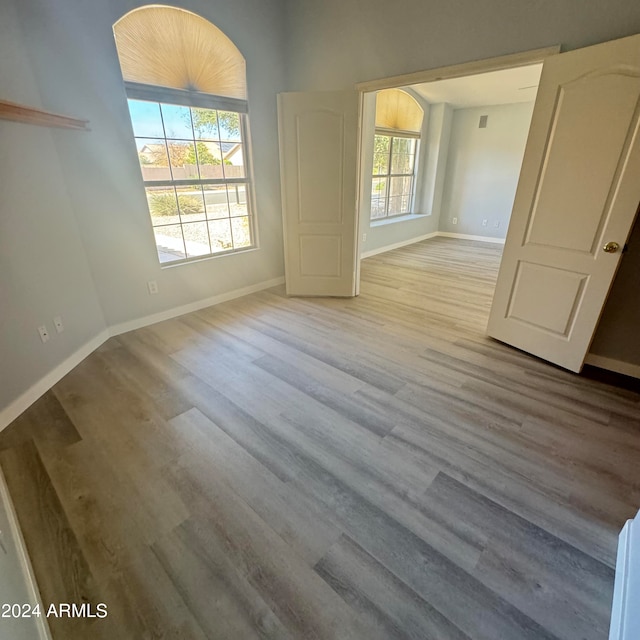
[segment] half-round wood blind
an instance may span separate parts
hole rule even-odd
[[[123,75],[125,81],[185,90],[189,90],[243,100],[247,100],[245,59],[233,42],[217,27],[203,18],[186,10],[170,7],[154,5],[133,10],[120,19],[114,26],[116,44]]]
[[[377,128],[396,130],[408,132],[420,133],[424,114],[423,110],[414,98],[404,91],[397,89],[387,89],[378,92],[376,98],[376,119],[375,124]]]

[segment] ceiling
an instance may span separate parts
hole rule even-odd
[[[409,86],[413,91],[430,103],[448,103],[454,108],[463,108],[526,102],[535,100],[543,63],[538,64],[468,76],[419,84]]]

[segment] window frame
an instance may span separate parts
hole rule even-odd
[[[384,136],[390,138],[388,159],[387,162],[387,172],[382,174],[374,174],[372,171],[372,180],[375,179],[385,178],[388,182],[385,197],[384,216],[373,217],[373,211],[370,212],[370,223],[396,218],[402,216],[413,215],[417,169],[421,134],[417,132],[399,130],[376,127],[374,131],[374,141],[376,136]],[[392,173],[393,142],[395,138],[413,139],[416,141],[413,156],[413,167],[411,173]],[[391,178],[411,178],[411,185],[410,189],[408,210],[402,212],[389,214],[389,206]]]
[[[245,186],[245,196],[251,245],[191,256],[187,256],[186,243],[183,251],[186,257],[163,261],[160,258],[159,248],[155,238],[155,229],[164,225],[154,225],[150,209],[149,215],[154,233],[154,240],[161,268],[171,267],[255,250],[259,248],[253,180],[253,170],[250,145],[248,114],[248,101],[193,91],[168,88],[125,81],[125,91],[127,100],[145,101],[153,103],[224,111],[237,113],[239,118],[241,146],[243,155],[244,177],[236,178],[198,178],[174,180],[142,180],[146,195],[148,187],[171,187],[198,186],[203,188],[209,185],[222,185],[229,186],[241,184]],[[177,223],[181,228],[184,243],[184,224],[181,220]],[[164,143],[169,142],[164,131]],[[226,218],[215,218],[211,220],[221,220]],[[194,138],[197,147],[198,140]],[[234,216],[228,216],[231,221]],[[134,134],[133,139],[138,139]],[[206,223],[210,220],[207,216]]]

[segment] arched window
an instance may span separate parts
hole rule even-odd
[[[254,221],[252,213],[252,186],[247,137],[247,100],[245,59],[233,43],[218,27],[199,16],[181,9],[155,5],[132,10],[114,25],[115,39],[128,99],[130,114],[160,262],[173,263],[247,249],[254,246]]]
[[[424,112],[415,99],[407,93],[399,89],[380,90],[376,97],[376,114],[371,209],[372,220],[410,213],[414,194],[416,162]]]

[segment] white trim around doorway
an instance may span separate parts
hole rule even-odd
[[[531,65],[543,62],[546,58],[560,53],[561,44],[548,47],[468,62],[384,78],[357,83],[354,88],[363,93],[423,83],[467,76]]]

